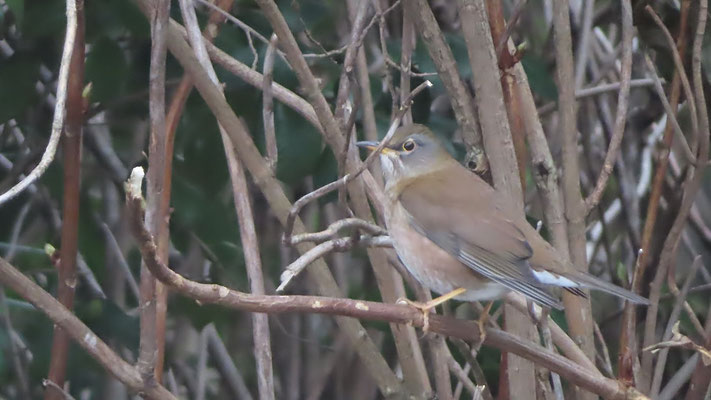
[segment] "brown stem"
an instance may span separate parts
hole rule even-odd
[[[67,84],[67,96],[66,123],[62,139],[64,158],[64,182],[60,258],[57,280],[57,298],[66,309],[72,310],[77,280],[77,265],[81,169],[82,127],[84,119],[84,100],[82,93],[84,86],[85,45],[84,10],[83,0],[68,0],[76,9],[76,34],[69,66],[70,71]],[[63,328],[55,326],[48,375],[48,380],[61,388],[65,380],[70,337]],[[49,384],[45,390],[45,400],[58,400],[64,398],[63,393]]]
[[[523,202],[522,189],[516,154],[499,74],[498,62],[491,31],[500,29],[495,26],[490,27],[485,3],[472,0],[460,0],[459,5],[463,33],[467,47],[471,69],[478,72],[473,76],[474,91],[478,94],[475,98],[486,152],[490,164],[494,185],[504,201],[508,203],[511,209],[523,211]],[[535,392],[535,371],[533,363],[509,353],[501,355],[507,359],[501,366],[502,375],[505,379],[502,384],[507,386],[506,391],[511,399],[524,398]],[[527,315],[506,304],[504,310],[505,327],[507,331],[530,340],[536,338],[537,334]]]
[[[563,179],[562,183],[570,259],[576,269],[583,271],[587,269],[585,231],[585,210],[580,187],[580,170],[578,160],[578,133],[576,122],[575,87],[569,7],[568,2],[553,2],[553,16],[559,108],[559,128],[563,143],[562,151]],[[573,339],[578,343],[589,359],[594,359],[593,320],[589,300],[565,292],[563,296],[568,324]],[[589,398],[585,394],[579,393],[579,398]]]
[[[278,156],[278,150],[274,123],[273,96],[272,88],[273,78],[274,53],[276,49],[278,39],[275,34],[270,39],[269,44],[265,53],[263,68],[263,79],[262,90],[263,102],[262,111],[266,149],[268,159],[273,171],[276,171]]]

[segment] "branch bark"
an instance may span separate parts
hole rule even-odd
[[[485,149],[490,165],[495,188],[500,194],[503,201],[509,203],[510,209],[523,211],[523,199],[520,175],[501,84],[497,58],[489,24],[486,7],[483,1],[467,0],[460,0],[459,5],[463,31],[472,70],[477,72],[473,77],[476,96],[476,103]],[[507,387],[508,396],[513,399],[529,398],[535,391],[535,369],[532,363],[507,352],[503,357],[507,358],[501,370],[504,383]],[[510,305],[505,305],[504,314],[505,327],[507,331],[527,339],[532,340],[538,336],[526,313],[521,313]]]
[[[84,119],[84,99],[82,94],[84,86],[85,30],[83,0],[67,0],[68,8],[75,8],[75,37],[69,65],[70,72],[67,84],[67,98],[66,123],[62,140],[64,156],[64,188],[63,199],[60,258],[57,282],[57,297],[60,303],[70,310],[73,308],[75,290],[77,283],[77,266],[79,219],[79,206],[81,171],[82,127]],[[59,400],[64,398],[63,392],[55,388],[64,386],[69,348],[69,336],[62,328],[55,325],[51,351],[48,380],[57,386],[46,385],[44,399],[49,400]]]
[[[559,128],[563,143],[562,151],[563,173],[563,193],[565,201],[565,211],[570,259],[574,267],[585,272],[587,268],[585,233],[585,212],[580,185],[580,171],[578,161],[578,133],[576,125],[576,113],[574,73],[568,2],[553,2],[553,20],[554,28],[559,110]],[[564,292],[563,297],[568,325],[573,339],[577,342],[590,359],[594,359],[593,322],[589,300]],[[579,398],[589,398],[589,396],[580,393]]]
[[[161,0],[153,3],[150,9],[151,35],[151,50],[149,78],[149,110],[151,125],[149,144],[147,183],[147,197],[148,211],[146,215],[146,222],[151,232],[156,238],[161,259],[167,261],[169,241],[169,224],[168,201],[163,199],[170,197],[170,184],[166,186],[165,178],[172,154],[165,154],[168,149],[166,132],[165,85],[166,37],[169,22],[170,0]],[[167,301],[163,289],[143,264],[141,270],[140,295],[140,340],[137,367],[146,380],[152,377],[161,382],[165,339],[165,324]]]

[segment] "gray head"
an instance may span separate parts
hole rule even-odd
[[[397,181],[413,179],[449,165],[454,160],[446,150],[441,142],[430,129],[423,125],[416,124],[400,127],[395,133],[389,143],[380,153],[380,159],[384,177],[388,184],[396,184]],[[359,142],[355,143],[360,147],[373,150],[378,146],[379,142]]]

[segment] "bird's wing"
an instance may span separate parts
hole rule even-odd
[[[470,178],[479,178],[465,170],[466,175],[462,175],[457,181],[462,185],[454,190],[444,182],[451,182],[452,176],[447,177],[431,174],[426,181],[412,182],[402,189],[399,197],[402,205],[409,214],[412,227],[477,273],[501,284],[510,289],[525,295],[540,303],[550,307],[561,308],[560,302],[545,290],[532,274],[527,260],[534,254],[524,235],[506,216],[495,202],[495,191],[483,181],[475,182]]]

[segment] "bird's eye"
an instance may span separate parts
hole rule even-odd
[[[415,149],[416,145],[414,141],[412,140],[408,140],[404,142],[402,146],[402,149],[408,152],[410,152]]]

